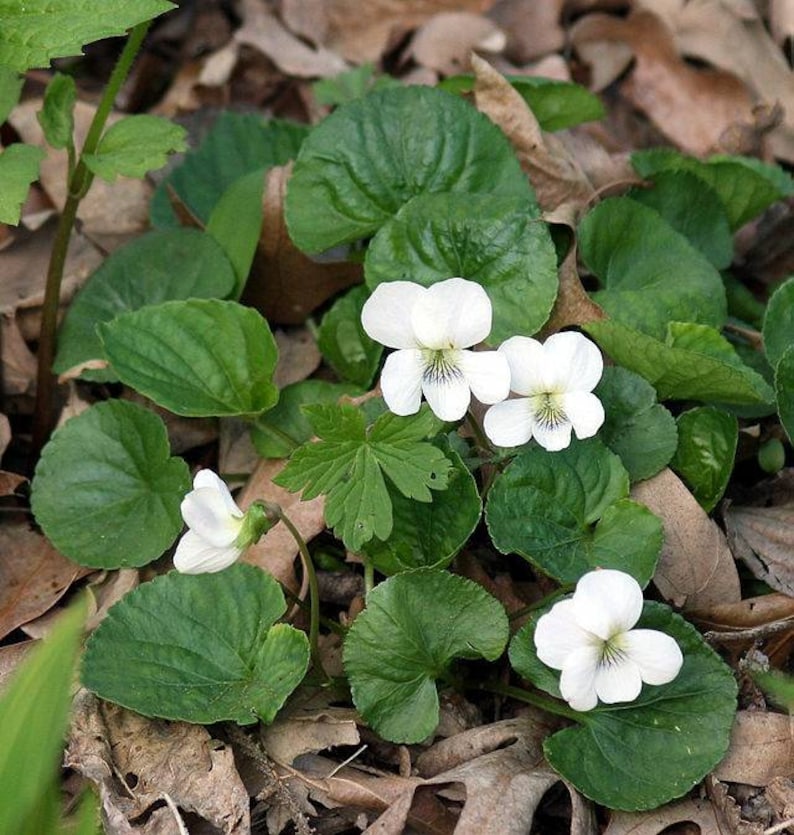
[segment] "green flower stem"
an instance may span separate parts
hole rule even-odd
[[[65,205],[60,216],[48,268],[38,349],[37,390],[32,430],[32,459],[36,461],[52,429],[53,421],[54,378],[51,370],[54,357],[60,292],[67,252],[79,204],[93,182],[93,174],[84,163],[84,156],[95,152],[117,95],[129,72],[149,27],[149,20],[133,28],[111,75],[91,124],[77,164],[73,168],[69,180]]]
[[[494,451],[493,447],[484,432],[482,428],[470,409],[466,413],[466,420],[470,428],[478,446],[481,450],[489,455],[493,455]]]
[[[574,589],[574,585],[564,585],[533,603],[527,605],[516,611],[509,614],[509,620],[513,621],[544,607],[551,602],[562,597],[570,592]]]
[[[573,720],[582,723],[582,714],[557,700],[519,688],[493,681],[489,681],[475,686],[477,690],[494,693],[518,700],[539,708],[549,713]]]
[[[309,636],[311,655],[316,669],[325,676],[319,652],[319,635],[320,613],[319,587],[316,574],[312,560],[306,544],[299,531],[283,511],[279,507],[278,516],[290,532],[298,547],[307,576],[309,584],[310,604],[310,625]]]
[[[375,586],[374,577],[374,565],[372,561],[369,557],[363,556],[364,570],[365,599]]]

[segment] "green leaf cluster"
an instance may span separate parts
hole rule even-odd
[[[776,289],[769,301],[763,325],[763,337],[766,357],[774,371],[774,385],[777,410],[790,442],[794,443],[794,312],[794,277],[791,277]]]
[[[440,449],[425,440],[439,432],[439,422],[425,406],[416,416],[400,417],[388,412],[378,418],[368,430],[362,411],[350,405],[319,404],[304,407],[304,411],[319,439],[317,443],[303,445],[294,452],[285,469],[273,481],[294,492],[301,491],[303,500],[326,494],[325,514],[326,522],[352,551],[360,551],[363,545],[374,537],[385,541],[391,534],[393,525],[393,510],[386,479],[405,497],[420,502],[432,502],[432,491],[447,489],[452,463]]]

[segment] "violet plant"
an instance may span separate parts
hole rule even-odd
[[[552,313],[559,286],[557,249],[533,191],[503,133],[468,102],[443,90],[395,86],[352,100],[300,138],[287,196],[286,217],[293,242],[308,254],[351,245],[364,247],[365,284],[337,298],[320,324],[318,342],[344,384],[370,387],[387,346],[378,396],[359,404],[307,383],[281,393],[272,381],[278,353],[269,323],[239,301],[262,215],[243,236],[231,232],[241,211],[260,204],[262,170],[246,171],[220,195],[207,223],[218,270],[187,258],[164,287],[128,276],[124,250],[111,256],[80,293],[64,323],[56,363],[98,360],[85,378],[119,381],[179,416],[246,419],[262,455],[291,453],[276,483],[307,498],[324,495],[326,527],[365,566],[366,608],[344,632],[344,682],[363,721],[388,741],[417,744],[439,724],[439,687],[506,695],[569,720],[545,742],[547,761],[585,795],[614,809],[650,809],[685,793],[717,764],[726,750],[737,701],[733,674],[692,625],[662,602],[644,601],[642,590],[652,580],[663,541],[662,521],[629,496],[630,484],[660,472],[676,456],[684,472],[692,431],[680,433],[662,401],[697,401],[727,414],[777,414],[790,438],[794,432],[794,348],[783,305],[771,304],[765,325],[766,354],[741,352],[722,333],[729,309],[722,276],[676,219],[687,192],[676,175],[686,170],[734,229],[794,189],[780,170],[734,157],[696,161],[671,152],[636,154],[635,167],[667,198],[652,205],[642,191],[601,201],[582,218],[576,233],[581,259],[600,285],[591,295],[606,317],[537,339]],[[311,550],[282,509],[256,503],[244,514],[219,475],[203,469],[192,480],[185,460],[171,455],[164,424],[156,412],[125,400],[108,400],[69,420],[44,447],[31,490],[34,516],[57,549],[82,565],[109,569],[147,565],[173,553],[175,569],[127,594],[87,640],[82,682],[97,694],[146,715],[197,722],[271,722],[296,688],[327,683],[317,645],[321,617]],[[558,586],[513,636],[504,606],[483,588],[448,569],[471,541],[507,566],[521,559]],[[281,621],[287,602],[276,580],[244,561],[244,552],[271,524],[284,524],[295,537],[311,587],[309,635]],[[174,246],[173,230],[156,232],[149,241]],[[498,675],[509,663],[516,683],[507,687]],[[494,676],[482,679],[483,660],[490,663]]]

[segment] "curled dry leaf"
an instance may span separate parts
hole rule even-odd
[[[12,438],[10,423],[6,415],[0,412],[0,457],[1,459]]]
[[[48,612],[65,593],[76,579],[88,572],[60,554],[45,537],[30,528],[27,522],[8,518],[0,528],[0,554],[2,558],[2,583],[0,587],[0,638]]]
[[[352,746],[359,745],[360,737],[356,722],[356,713],[352,709],[336,707],[327,707],[319,710],[314,709],[304,710],[299,709],[282,711],[272,724],[261,728],[261,738],[267,755],[274,761],[283,765],[291,766],[297,757],[309,753],[315,754],[340,745]]]
[[[346,262],[322,263],[312,260],[295,248],[289,236],[284,219],[283,207],[287,181],[292,169],[292,164],[271,169],[267,172],[263,200],[263,231],[255,257],[251,275],[246,285],[243,302],[258,309],[270,322],[282,324],[302,324],[311,312],[330,298],[353,284],[360,282],[362,277],[362,265]]]
[[[348,69],[346,62],[333,52],[322,48],[313,48],[288,31],[266,5],[259,0],[243,0],[242,5],[243,24],[234,34],[235,42],[252,46],[272,61],[280,70],[288,75],[304,78],[326,77],[336,75]]]
[[[556,52],[565,45],[565,33],[560,24],[561,15],[565,0],[545,0],[541,2],[534,0],[502,0],[491,10],[490,17],[507,32],[506,57],[517,64],[522,65]]]
[[[586,322],[595,321],[605,318],[603,310],[588,296],[580,280],[577,267],[577,249],[574,243],[559,269],[559,287],[557,297],[549,319],[543,329],[543,335],[549,335],[569,326],[580,326]]]
[[[711,802],[716,822],[716,832],[734,835],[763,835],[766,831],[764,827],[757,823],[753,823],[743,820],[740,807],[728,791],[727,786],[712,775],[708,775],[704,781],[708,798]]]
[[[471,52],[476,51],[491,53],[498,53],[503,50],[506,42],[505,33],[493,22],[482,16],[464,12],[444,12],[436,15],[423,24],[414,35],[404,54],[403,58],[412,58],[419,64],[447,76],[468,71]]]
[[[692,0],[661,4],[654,0],[642,0],[642,5],[662,16],[673,35],[676,49],[684,55],[707,62],[741,79],[754,94],[758,102],[771,105],[778,101],[784,110],[784,123],[770,134],[769,145],[775,155],[790,162],[794,161],[794,75],[782,51],[776,47],[754,3],[725,2],[721,0]],[[791,26],[791,5],[789,1],[788,19]]]
[[[481,13],[493,6],[495,0],[369,0],[365,4],[355,0],[282,0],[281,9],[284,20],[295,33],[306,37],[314,43],[321,43],[353,63],[378,62],[386,51],[397,44],[407,33],[438,13],[447,11]]]
[[[14,673],[17,667],[22,661],[30,650],[37,642],[34,640],[26,640],[9,645],[0,647],[0,696],[7,681]]]
[[[594,196],[594,189],[576,160],[569,155],[557,137],[542,132],[536,118],[521,96],[502,75],[481,58],[472,55],[472,66],[475,76],[474,97],[477,108],[499,126],[511,142],[521,165],[534,187],[539,204],[544,211],[550,211],[565,203],[572,203],[578,207],[584,206]]]
[[[602,835],[662,835],[662,833],[699,833],[703,835],[720,835],[729,833],[736,835],[761,835],[762,827],[741,830],[723,828],[724,817],[710,800],[697,798],[678,801],[647,812],[612,812],[609,824]]]
[[[604,56],[603,44],[622,46],[621,59],[625,58],[625,48],[630,49],[635,61],[632,69],[621,85],[621,91],[632,104],[642,110],[663,134],[687,152],[699,155],[707,153],[717,147],[723,134],[738,123],[753,123],[753,100],[744,83],[732,73],[711,68],[701,69],[690,66],[679,55],[670,30],[660,18],[648,11],[635,12],[626,19],[598,13],[586,16],[571,28],[572,43],[585,61],[596,62]],[[610,75],[601,68],[597,72],[600,84],[604,83]],[[623,72],[619,62],[609,72]],[[592,49],[593,44],[600,44],[603,48],[597,52]]]
[[[225,835],[247,835],[250,831],[249,802],[248,794],[235,768],[232,750],[213,740],[203,726],[148,719],[114,705],[102,702],[86,691],[81,691],[76,698],[70,737],[65,757],[65,766],[73,768],[98,785],[104,811],[111,814],[120,822],[131,822],[153,811],[152,807],[161,805],[164,795],[168,795],[181,810],[198,815]],[[123,778],[125,786],[116,777]]]
[[[654,581],[662,596],[676,606],[685,610],[706,609],[714,605],[739,601],[741,596],[738,574],[724,535],[717,525],[707,515],[681,481],[668,467],[652,478],[635,484],[631,491],[631,497],[645,505],[663,521],[664,541]]]
[[[424,787],[462,784],[465,788],[465,802],[454,831],[458,833],[477,833],[481,835],[523,835],[530,830],[539,804],[546,792],[562,779],[543,763],[542,740],[549,732],[549,727],[529,719],[515,719],[468,731],[438,743],[421,756],[417,764],[421,773],[433,775],[424,782]],[[598,831],[592,807],[573,787],[565,783],[571,797],[572,817],[569,831],[578,835],[594,835]],[[405,831],[411,806],[405,795],[381,816],[371,831],[394,833]],[[408,795],[412,800],[417,789],[408,788]],[[445,765],[451,766],[438,772]]]
[[[767,507],[766,490],[752,504],[746,506],[727,504],[723,514],[728,538],[735,556],[743,561],[756,577],[778,591],[794,597],[794,498],[791,493],[775,494],[769,498],[774,503]]]
[[[794,727],[792,716],[763,711],[739,711],[736,715],[727,754],[713,772],[718,780],[765,787],[774,778],[794,776]]]

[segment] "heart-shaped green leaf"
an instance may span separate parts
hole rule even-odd
[[[249,724],[259,719],[270,723],[286,699],[304,677],[309,661],[309,645],[305,634],[286,624],[274,624],[287,608],[279,583],[255,566],[239,563],[215,574],[186,575],[172,572],[138,587],[113,606],[87,643],[82,674],[84,685],[102,697],[145,715],[205,724],[226,720]]]
[[[356,618],[345,640],[344,663],[356,707],[373,729],[385,739],[395,742],[419,742],[433,732],[439,722],[439,703],[435,680],[444,676],[455,658],[496,660],[503,651],[508,637],[508,620],[502,605],[480,586],[464,578],[434,569],[420,569],[399,574],[378,585],[367,597],[367,608]]]
[[[160,556],[172,543],[182,527],[180,503],[190,488],[189,470],[182,459],[170,457],[166,430],[161,418],[142,407],[126,401],[114,400],[97,404],[70,420],[54,434],[44,449],[33,479],[31,501],[34,515],[47,536],[62,553],[82,565],[105,568],[143,565]]]
[[[723,284],[719,274],[706,258],[654,210],[628,198],[609,198],[598,205],[584,218],[578,230],[581,258],[599,279],[603,288],[592,294],[595,301],[613,318],[623,324],[657,338],[663,338],[669,321],[686,321],[721,327],[725,321],[727,306]]]
[[[234,302],[214,300],[170,301],[121,315],[98,328],[107,356],[122,381],[174,413],[187,416],[254,416],[275,405],[279,391],[272,381],[278,353],[275,341],[267,323],[257,311]]]
[[[577,724],[548,737],[543,748],[549,763],[586,796],[612,809],[635,810],[655,808],[687,792],[720,762],[727,749],[736,707],[736,684],[731,671],[690,624],[663,604],[647,602],[637,626],[666,632],[678,642],[685,659],[679,675],[669,684],[654,686],[644,685],[640,695],[633,703],[601,704],[591,711],[576,714]],[[535,618],[516,634],[510,644],[510,662],[523,678],[559,698],[558,673],[543,665],[534,651]]]
[[[777,365],[775,372],[775,387],[777,402],[777,407],[781,422],[792,444],[794,444],[794,344],[785,351]]]
[[[661,521],[646,508],[628,499],[629,478],[618,457],[596,438],[573,444],[561,452],[549,453],[539,447],[531,447],[516,457],[495,481],[488,495],[486,521],[494,544],[502,553],[517,553],[529,560],[542,571],[563,583],[574,583],[586,572],[596,567],[615,568],[631,574],[644,587],[653,575],[663,539]]]
[[[316,127],[301,148],[287,191],[285,214],[291,238],[301,250],[318,253],[337,245],[370,236],[412,198],[420,194],[444,192],[485,193],[533,200],[533,193],[504,134],[482,114],[457,97],[434,88],[415,86],[384,89],[339,108]]]
[[[59,333],[58,350],[52,370],[59,374],[89,360],[104,358],[104,351],[96,329],[97,324],[110,321],[121,314],[166,301],[193,298],[222,298],[234,291],[235,277],[231,264],[221,248],[211,236],[194,229],[180,228],[174,230],[149,232],[112,253],[92,275],[78,293],[69,308]],[[86,379],[104,382],[118,380],[112,368],[97,370],[86,370],[80,375]]]
[[[788,347],[794,343],[794,276],[778,287],[769,300],[766,310],[763,323],[763,336],[764,350],[770,365],[774,368],[782,357]]]
[[[534,335],[547,320],[557,293],[558,285],[555,250],[547,226],[541,219],[534,201],[490,195],[453,193],[425,195],[414,198],[380,229],[367,250],[364,275],[371,290],[383,281],[408,280],[427,286],[453,276],[460,276],[480,284],[486,289],[493,306],[493,325],[488,341],[495,345],[514,335]]]

